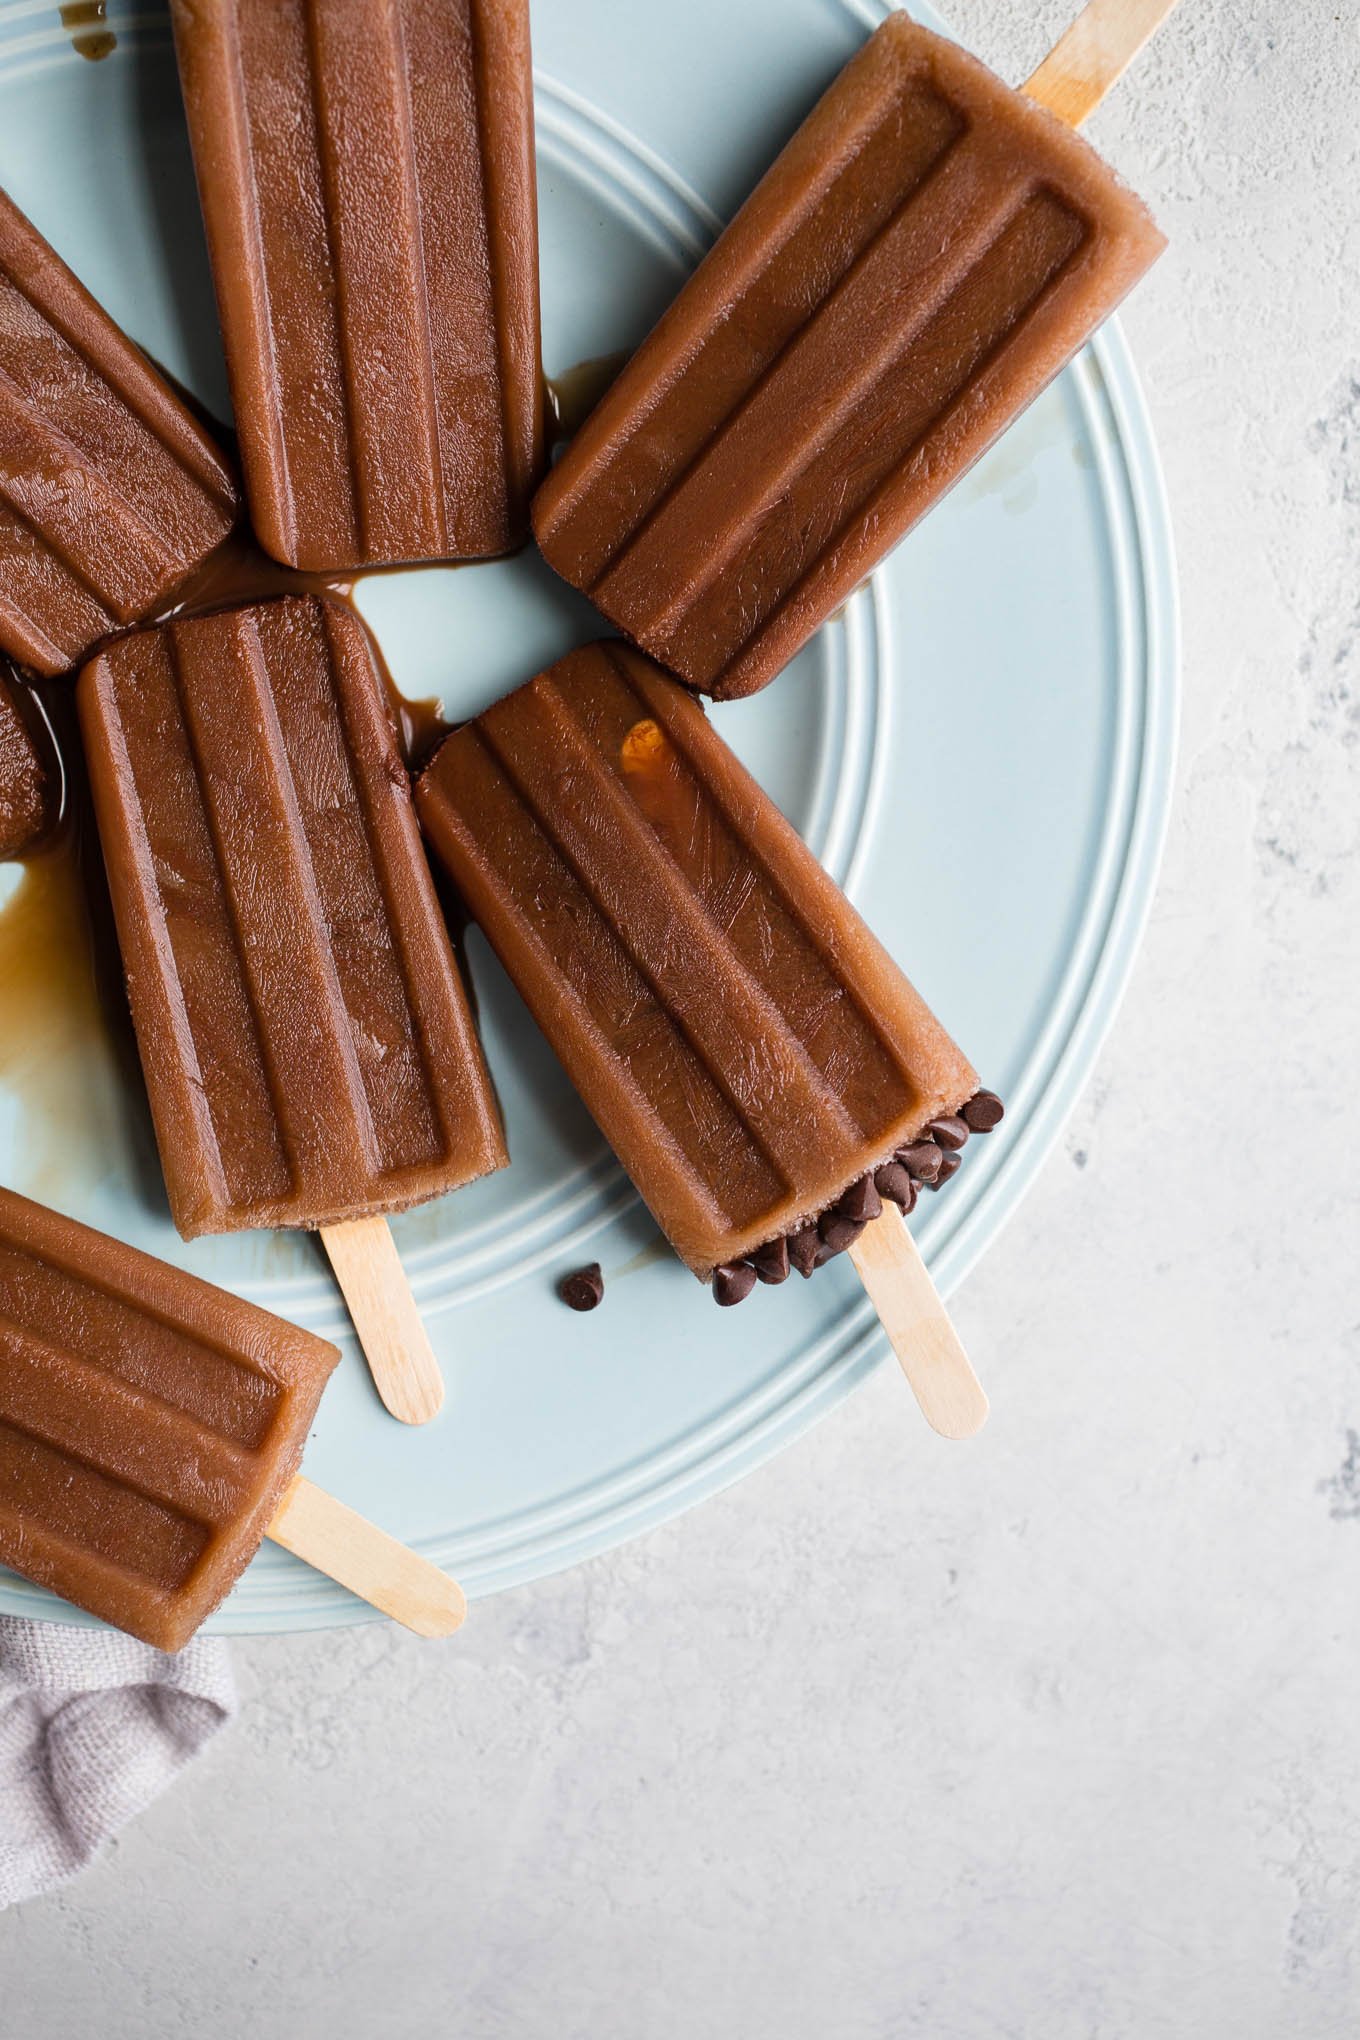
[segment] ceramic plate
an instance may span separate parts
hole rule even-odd
[[[1174,760],[1177,658],[1172,550],[1154,446],[1125,343],[1112,325],[768,691],[714,719],[852,897],[1010,1108],[1002,1130],[972,1145],[946,1194],[922,1199],[917,1234],[942,1290],[953,1291],[1015,1209],[1082,1086],[1129,972],[1154,881]],[[888,1354],[848,1264],[721,1312],[670,1254],[477,935],[468,956],[515,1161],[500,1177],[399,1219],[395,1231],[450,1385],[444,1414],[420,1433],[388,1420],[375,1398],[323,1261],[307,1236],[257,1234],[185,1245],[170,1226],[140,1085],[74,972],[47,992],[0,987],[0,1179],[338,1340],[345,1352],[306,1459],[309,1474],[486,1593],[554,1570],[648,1528],[762,1462],[850,1392]],[[635,0],[621,33],[619,0],[535,0],[544,353],[551,376],[636,343],[801,115],[880,14],[844,0]],[[225,383],[164,7],[109,7],[115,49],[97,63],[76,53],[53,5],[0,3],[0,178],[95,293],[147,348],[223,416]],[[402,688],[464,717],[595,631],[591,612],[530,553],[504,563],[371,579],[358,596]],[[222,1633],[316,1627],[370,1619],[370,1612],[316,1573],[267,1546],[212,1626]],[[555,1278],[589,1258],[606,1270],[603,1308],[578,1318],[554,1298]],[[5,1575],[0,1608],[70,1618],[49,1598]],[[994,1400],[1009,1393],[1000,1356],[981,1356]],[[0,871],[0,901],[31,879]],[[950,1449],[920,1431],[922,1454]]]

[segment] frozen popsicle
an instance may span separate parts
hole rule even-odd
[[[544,461],[528,0],[172,0],[176,45],[254,527],[267,551],[291,565],[317,571],[504,552],[526,536],[529,498]]]
[[[949,1175],[972,1128],[995,1116],[979,1105],[976,1073],[804,844],[724,744],[691,696],[636,650],[608,641],[572,654],[445,740],[418,782],[417,805],[432,844],[649,1208],[683,1260],[728,1304],[795,1268],[805,1275],[857,1241],[888,1200],[897,1224],[921,1185]]]
[[[178,1650],[226,1596],[266,1535],[272,1535],[425,1634],[446,1634],[461,1621],[466,1605],[456,1584],[297,1476],[297,1470],[323,1388],[339,1356],[334,1347],[246,1302],[10,1192],[0,1188],[0,1563],[160,1649]]]
[[[751,694],[771,680],[905,532],[959,479],[1067,362],[1163,249],[1163,239],[1142,205],[1079,137],[1033,99],[1007,87],[968,53],[894,12],[837,78],[583,427],[534,500],[534,530],[547,560],[628,635],[692,686],[721,699]],[[1096,10],[1118,44],[1118,15],[1166,13],[1171,0],[1101,0]]]
[[[0,649],[42,674],[56,674],[77,663],[102,636],[147,617],[226,535],[239,513],[234,480],[223,454],[142,353],[111,320],[11,201],[0,192]]]
[[[0,675],[0,860],[17,857],[40,835],[48,819],[48,774],[35,738],[19,706],[14,689]]]
[[[433,1199],[506,1162],[498,1111],[421,845],[394,716],[365,626],[353,609],[330,598],[297,596],[170,623],[120,639],[81,673],[78,700],[99,830],[172,1213],[184,1236],[266,1225],[321,1229],[375,1370],[380,1363],[365,1333],[364,1268],[354,1277],[355,1223]]]

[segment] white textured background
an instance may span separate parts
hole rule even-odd
[[[372,1630],[240,1645],[244,1723],[74,1890],[0,1919],[0,2028],[5,2040],[691,2040],[710,2035],[753,2040],[1317,2040],[1360,2032],[1360,1367],[1360,1214],[1353,1154],[1360,992],[1356,674],[1360,612],[1360,12],[1356,0],[1185,0],[1129,86],[1093,123],[1094,138],[1155,205],[1173,248],[1126,314],[1167,466],[1181,556],[1187,701],[1176,813],[1147,948],[1095,1082],[1022,1214],[958,1300],[957,1317],[994,1390],[990,1428],[968,1449],[933,1443],[888,1371],[777,1464],[639,1545],[485,1606],[447,1648]],[[955,21],[1018,78],[1066,19],[1066,0],[950,0]]]

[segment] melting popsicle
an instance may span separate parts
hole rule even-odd
[[[535,498],[534,529],[546,559],[633,640],[695,688],[719,698],[746,696],[767,684],[911,526],[963,475],[1078,350],[1164,247],[1145,208],[1077,135],[955,45],[894,12],[847,65],[607,393]],[[1124,0],[1124,16],[1167,12],[1171,0]],[[1117,22],[1105,48],[1113,65]]]
[[[539,363],[535,177],[527,0],[172,0],[176,45],[254,528],[267,551],[297,568],[327,570],[504,552],[522,540],[546,444]]]
[[[920,1184],[948,1177],[970,1132],[1000,1117],[972,1068],[830,878],[680,686],[632,648],[606,641],[572,654],[446,739],[417,783],[417,805],[431,843],[676,1252],[726,1305],[796,1269],[807,1276],[884,1216],[895,1240]]]
[[[424,1634],[446,1634],[459,1625],[466,1605],[457,1584],[298,1476],[297,1468],[327,1380],[339,1356],[333,1346],[224,1291],[0,1188],[0,1563],[161,1650],[178,1651],[226,1596],[268,1534]]]
[[[50,676],[74,665],[107,633],[143,620],[229,532],[239,512],[234,479],[223,454],[147,359],[105,313],[7,196],[0,192],[0,648],[24,665]]]
[[[355,1260],[356,1224],[432,1199],[506,1163],[498,1111],[423,854],[395,722],[366,628],[353,610],[329,597],[291,597],[165,624],[118,641],[83,670],[77,700],[129,993],[173,1215],[185,1237],[262,1225],[321,1229],[375,1371],[384,1365],[368,1334],[383,1334]],[[382,1371],[378,1383],[394,1412],[418,1421],[438,1407],[438,1375],[405,1293],[406,1335],[420,1346],[415,1408],[395,1406]],[[400,1275],[384,1223],[377,1232],[388,1278]]]

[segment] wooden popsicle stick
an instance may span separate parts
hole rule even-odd
[[[427,1638],[452,1635],[465,1619],[468,1604],[461,1588],[451,1577],[299,1474],[292,1480],[267,1531],[268,1537],[415,1633]]]
[[[444,1383],[386,1218],[382,1214],[320,1228],[320,1235],[345,1300],[380,1397],[391,1414],[409,1425],[425,1424],[437,1414],[444,1400]]]
[[[1171,12],[1179,0],[1090,0],[1021,89],[1071,127],[1079,127],[1104,97],[1150,37]]]
[[[870,1224],[848,1251],[928,1424],[943,1437],[959,1440],[976,1435],[986,1420],[990,1404],[932,1281],[903,1215],[894,1205],[886,1205],[881,1217]]]

